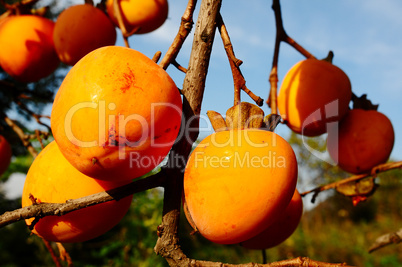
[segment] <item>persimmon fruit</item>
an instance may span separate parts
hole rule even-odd
[[[247,240],[263,231],[267,226],[275,221],[285,209],[290,201],[295,189],[297,178],[297,164],[295,155],[290,145],[281,137],[273,132],[257,129],[245,129],[216,132],[203,139],[193,151],[188,160],[184,175],[184,199],[193,223],[202,236],[213,242],[223,244],[234,244]]]
[[[138,51],[120,46],[110,46],[97,49],[83,57],[69,72],[62,83],[55,97],[51,115],[51,126],[54,137],[64,155],[74,167],[90,177],[112,181],[117,180],[130,180],[145,174],[155,168],[169,152],[179,132],[181,121],[182,105],[180,93],[174,82],[167,73],[153,61]]]
[[[302,216],[303,210],[303,204],[302,199],[298,191],[296,189],[290,202],[282,214],[278,217],[276,221],[267,227],[264,231],[257,235],[241,243],[243,247],[250,249],[262,250],[274,247],[280,244],[290,237],[296,229],[300,222]]]
[[[331,157],[338,165],[342,169],[350,173],[357,174],[363,173],[369,171],[378,164],[384,163],[388,160],[393,148],[395,136],[392,124],[388,117],[382,113],[375,110],[351,109],[340,122],[338,129],[329,130],[327,140],[327,149]]]
[[[54,140],[44,148],[35,159],[28,172],[23,190],[22,199],[22,207],[33,205],[32,199],[34,198],[37,203],[45,202],[50,203],[63,203],[70,199],[75,199],[115,188],[125,184],[123,183],[100,181],[86,176],[77,170],[66,160]],[[132,199],[132,195],[116,201],[114,200],[81,209],[59,216],[49,216],[41,218],[34,224],[33,233],[49,241],[68,243],[73,242],[81,242],[92,239],[105,233],[117,224],[124,217],[130,206]],[[35,218],[31,218],[26,220],[27,225],[31,225]]]
[[[133,32],[136,34],[142,34],[151,32],[159,28],[164,23],[167,18],[168,14],[168,0],[118,0],[119,7],[121,11],[122,17],[123,22],[125,27],[128,32]],[[114,10],[113,0],[108,0],[106,3],[107,11],[110,17],[116,26],[119,26],[117,16]]]
[[[0,135],[0,178],[8,168],[11,162],[12,155],[12,151],[11,147],[9,143],[4,137],[5,136]]]
[[[308,136],[317,136],[327,132],[327,123],[338,121],[346,114],[352,96],[351,85],[349,78],[340,68],[324,60],[311,59],[307,59],[299,62],[292,67],[286,74],[281,84],[278,96],[278,108],[281,116],[290,129],[296,133]]]
[[[112,22],[104,12],[90,4],[81,4],[72,6],[62,11],[56,21],[53,37],[56,51],[61,61],[66,64],[73,65],[80,59],[88,53],[100,47],[114,45],[116,41],[116,30]]]
[[[54,22],[46,18],[34,15],[21,15],[17,16],[12,16],[2,19],[0,26],[0,65],[4,71],[16,80],[27,83],[31,82],[35,82],[53,73],[59,65],[60,61],[55,51],[53,40]]]

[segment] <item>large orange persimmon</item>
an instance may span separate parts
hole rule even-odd
[[[74,168],[64,157],[61,153],[56,143],[53,141],[42,150],[29,169],[23,190],[22,199],[22,207],[30,206],[32,202],[30,195],[38,202],[57,203],[63,203],[68,200],[83,197],[103,191],[112,189],[124,184],[122,183],[115,183],[97,180],[84,175]],[[48,216],[40,219],[34,226],[33,233],[49,241],[62,242],[81,242],[92,239],[105,233],[117,224],[124,216],[130,207],[132,195],[117,201],[112,201],[88,207],[59,216]],[[26,220],[27,225],[30,225],[34,219],[32,218]]]
[[[116,41],[116,31],[112,22],[106,14],[98,8],[95,7],[89,4],[81,4],[72,6],[64,10],[57,19],[55,24],[54,35],[53,35],[56,51],[61,61],[69,65],[73,65],[80,59],[88,53],[100,47],[111,45],[114,45]]]
[[[60,62],[54,48],[53,38],[54,22],[48,19],[34,15],[21,15],[19,16],[11,16],[3,19],[0,25],[0,64],[4,71],[17,80],[23,82],[35,82],[51,74],[58,67]]]
[[[329,130],[327,140],[327,149],[332,159],[338,163],[339,167],[348,172],[355,174],[363,173],[369,171],[378,164],[385,163],[388,159],[392,151],[394,143],[394,132],[392,124],[388,117],[381,113],[375,110],[351,109],[341,121],[337,129]]]
[[[124,25],[127,31],[130,32],[135,31],[135,34],[139,34],[148,33],[157,29],[164,23],[167,18],[168,14],[168,4],[167,0],[118,0],[121,12]],[[118,26],[117,16],[114,11],[114,7],[113,0],[108,0],[106,3],[108,13],[114,23]]]
[[[259,250],[271,248],[277,246],[291,236],[296,229],[299,224],[303,211],[303,204],[302,199],[298,191],[296,189],[291,200],[287,207],[282,214],[278,217],[276,221],[270,225],[261,233],[256,236],[241,243],[242,246],[249,249],[255,249]]]
[[[10,164],[12,156],[12,150],[10,145],[6,139],[1,135],[0,136],[0,177],[6,171]]]
[[[338,121],[345,115],[348,109],[352,94],[350,81],[347,75],[338,67],[324,60],[310,59],[306,59],[295,64],[286,74],[281,85],[278,97],[278,108],[282,117],[291,130],[297,133],[309,136],[317,136],[326,133],[328,122]]]
[[[98,49],[88,54],[83,58],[69,71],[56,94],[51,115],[51,126],[54,137],[62,152],[72,165],[85,174],[92,177],[107,180],[129,180],[140,176],[150,171],[158,165],[169,152],[179,132],[181,121],[181,110],[182,106],[180,94],[174,82],[167,73],[153,61],[138,51],[120,46],[111,46]]]
[[[184,195],[189,214],[198,230],[204,237],[215,243],[230,244],[242,242],[262,232],[267,226],[275,221],[286,208],[291,199],[295,189],[297,178],[297,164],[295,155],[291,147],[285,140],[275,133],[257,129],[243,129],[217,132],[205,138],[193,151],[189,158],[184,175]]]

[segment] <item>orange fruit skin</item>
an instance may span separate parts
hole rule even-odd
[[[141,53],[132,49],[116,46],[111,46],[98,49],[88,54],[72,67],[62,83],[55,97],[51,115],[51,126],[54,137],[62,152],[72,165],[85,174],[92,177],[105,180],[130,180],[145,174],[155,168],[169,152],[179,132],[181,121],[181,110],[182,106],[180,94],[174,82],[166,72],[150,59]]]
[[[10,145],[6,139],[1,135],[0,136],[0,177],[8,168],[11,162],[12,154],[12,150]]]
[[[223,244],[233,244],[242,242],[260,233],[283,212],[291,199],[296,186],[297,176],[297,164],[295,155],[290,145],[282,138],[274,133],[256,129],[246,129],[217,132],[205,138],[193,151],[189,158],[184,175],[184,195],[189,214],[198,230],[204,237],[213,242]]]
[[[114,45],[116,41],[116,30],[112,22],[106,14],[99,9],[89,4],[73,5],[65,10],[59,15],[55,24],[54,35],[53,35],[56,51],[61,61],[66,64],[73,65],[80,59],[88,53],[100,47],[111,45]]]
[[[138,27],[139,29],[134,34],[142,34],[151,32],[155,30],[160,27],[164,23],[167,18],[168,14],[168,4],[167,0],[120,0],[119,2],[122,14],[124,24],[128,32],[130,32],[134,29]],[[108,0],[106,3],[107,11],[110,17],[116,26],[118,26],[117,16],[115,14],[113,7],[113,0]]]
[[[267,227],[263,232],[252,238],[241,243],[242,246],[249,249],[261,250],[271,248],[276,246],[283,242],[293,234],[297,227],[300,221],[303,211],[303,204],[302,199],[298,191],[296,189],[290,202],[283,213],[278,217],[276,221]]]
[[[42,150],[29,169],[23,190],[22,199],[22,206],[25,207],[31,205],[30,194],[35,198],[37,202],[58,203],[63,203],[70,199],[75,199],[118,187],[124,184],[101,181],[86,176],[74,168],[64,157],[61,153],[56,143],[53,141]],[[49,241],[68,243],[73,242],[81,242],[92,239],[105,233],[117,224],[124,217],[130,206],[132,199],[132,195],[119,200],[107,202],[71,212],[61,216],[49,216],[42,218],[36,223],[32,232],[37,235]],[[27,226],[31,224],[34,218],[26,219]]]
[[[384,163],[388,160],[393,148],[395,136],[391,121],[383,114],[377,111],[373,110],[353,109],[348,112],[344,118],[340,122],[338,131],[332,130],[328,132],[327,143],[327,149],[332,159],[336,162],[341,169],[354,174],[358,174],[370,171],[374,167],[379,164]]]
[[[280,114],[290,129],[294,132],[308,136],[317,136],[327,132],[327,122],[338,121],[346,114],[352,94],[350,81],[347,75],[339,68],[326,61],[314,59],[308,59],[299,62],[290,69],[285,76],[281,85],[278,97],[278,107]]]
[[[53,38],[54,22],[48,19],[39,16],[31,15],[21,15],[19,16],[11,16],[3,19],[0,25],[0,64],[4,71],[17,80],[23,82],[35,82],[53,73],[59,65],[60,61],[58,58],[54,48]]]

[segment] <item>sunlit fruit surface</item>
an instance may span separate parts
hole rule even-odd
[[[122,0],[118,1],[123,23],[124,23],[124,26],[128,32],[133,32],[136,34],[142,34],[151,32],[159,28],[166,21],[168,14],[168,4],[167,0]],[[116,12],[115,12],[113,0],[108,0],[106,4],[108,13],[115,25],[119,26]]]
[[[278,216],[277,220],[266,228],[263,232],[252,238],[241,243],[243,247],[250,249],[262,250],[274,247],[280,244],[290,237],[296,229],[299,224],[303,211],[303,204],[302,199],[298,191],[296,189],[290,202],[287,207],[282,214]]]
[[[350,81],[347,75],[338,67],[324,60],[310,59],[306,59],[295,64],[286,74],[281,84],[278,96],[278,107],[280,114],[290,129],[297,133],[309,136],[317,136],[327,132],[328,123],[339,121],[346,113],[348,109],[352,94]]]
[[[60,61],[55,51],[53,39],[54,22],[46,18],[34,15],[22,15],[18,16],[12,16],[2,19],[0,26],[0,65],[2,69],[15,79],[22,82],[35,82],[53,73],[59,65]]]
[[[24,207],[33,204],[33,197],[37,203],[45,202],[50,203],[63,203],[71,199],[75,199],[118,187],[125,184],[122,183],[99,181],[84,175],[74,168],[64,157],[61,153],[56,143],[53,141],[44,148],[35,159],[28,172],[23,190],[22,199],[22,206]],[[49,241],[62,242],[82,242],[99,236],[107,232],[121,220],[129,209],[132,199],[132,195],[115,202],[115,200],[92,206],[59,216],[48,216],[40,219],[35,224],[32,232],[41,237]],[[28,226],[35,220],[33,218],[25,220]]]
[[[55,98],[51,115],[51,124],[54,137],[62,152],[72,165],[85,174],[95,178],[113,181],[118,180],[130,180],[145,174],[153,169],[163,160],[170,150],[179,132],[181,121],[182,106],[180,93],[174,82],[166,72],[149,58],[136,50],[117,46],[109,46],[94,50],[79,61],[69,72],[60,86]]]
[[[54,38],[55,48],[61,61],[69,65],[73,65],[80,59],[88,53],[100,47],[111,45],[114,45],[117,37],[115,28],[112,22],[106,14],[98,8],[95,7],[89,4],[81,4],[72,6],[62,11],[56,21],[53,38]]]
[[[275,133],[256,129],[247,129],[216,132],[202,140],[190,155],[184,174],[184,195],[188,211],[196,227],[203,236],[213,242],[224,244],[232,244],[244,241],[256,235],[264,230],[266,226],[274,222],[287,206],[294,192],[297,178],[297,164],[294,152],[288,143],[281,137]]]

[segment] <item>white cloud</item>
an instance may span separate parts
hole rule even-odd
[[[2,189],[3,189],[5,193],[5,197],[8,199],[15,199],[21,197],[23,189],[26,176],[25,174],[21,173],[13,173],[9,178],[5,184],[4,182]]]

